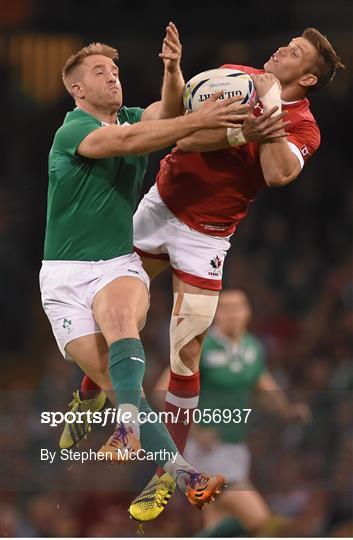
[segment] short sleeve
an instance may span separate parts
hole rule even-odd
[[[287,140],[290,144],[290,146],[294,145],[296,147],[291,149],[296,155],[298,150],[299,153],[298,158],[300,162],[300,157],[301,155],[304,164],[316,151],[319,148],[321,139],[319,128],[315,123],[308,120],[304,120],[296,125],[292,132],[289,133]]]
[[[92,118],[89,117],[85,118],[73,120],[64,124],[58,131],[54,140],[54,148],[56,152],[67,154],[74,156],[79,145],[86,137],[88,135],[96,129],[100,128],[99,122]]]

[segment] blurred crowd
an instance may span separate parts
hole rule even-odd
[[[348,118],[353,94],[350,69],[336,77],[338,82],[312,98],[312,107],[322,131],[322,147],[305,168],[299,180],[285,189],[264,189],[235,234],[225,267],[224,288],[240,287],[248,291],[253,307],[252,331],[262,340],[265,347],[269,369],[294,400],[304,399],[312,406],[313,420],[308,427],[286,426],[257,411],[248,435],[253,459],[251,478],[275,512],[291,518],[289,533],[293,536],[353,536],[352,500],[353,412],[352,406],[353,372],[352,356],[353,298],[351,233],[352,229],[351,138],[349,121],[337,125],[337,118]],[[50,466],[39,459],[40,448],[56,449],[60,429],[39,423],[42,410],[65,410],[81,377],[79,369],[61,358],[41,307],[37,277],[41,261],[45,218],[47,156],[54,133],[73,102],[63,94],[59,101],[42,106],[21,91],[15,76],[7,65],[0,65],[1,75],[0,98],[2,106],[0,169],[0,242],[2,254],[0,269],[0,353],[2,369],[0,403],[0,536],[135,536],[136,524],[128,519],[127,505],[153,471],[152,465],[112,469],[105,465],[60,463]],[[167,271],[152,284],[149,318],[142,336],[148,362],[145,385],[148,394],[168,361],[168,333],[171,302],[171,276]],[[202,523],[198,512],[189,507],[183,495],[176,495],[161,518],[145,528],[150,536],[183,536],[195,534]],[[225,42],[211,58],[188,59],[188,75],[224,62],[259,63],[258,56],[246,44]],[[158,97],[161,72],[155,67],[155,84],[140,96],[138,89],[144,86],[131,67],[125,80],[127,105],[147,105]],[[96,429],[80,448],[98,448],[109,432]],[[153,182],[161,154],[152,155],[145,183],[145,191]],[[185,519],[177,519],[182,511]],[[138,84],[131,84],[135,75]]]

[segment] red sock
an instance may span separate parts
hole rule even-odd
[[[90,399],[97,395],[101,390],[99,386],[94,383],[87,375],[84,375],[84,376],[81,383],[80,393],[81,395],[81,399]]]
[[[170,379],[168,389],[165,400],[165,411],[173,413],[174,419],[178,414],[178,422],[176,423],[166,420],[165,424],[181,455],[184,451],[189,433],[192,424],[193,412],[198,404],[200,389],[200,371],[190,376],[179,375],[170,371]],[[156,471],[159,476],[165,472],[160,466]]]

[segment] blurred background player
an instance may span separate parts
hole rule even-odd
[[[200,532],[197,536],[216,536],[253,535],[272,536],[277,534],[285,521],[278,516],[274,516],[263,498],[256,490],[249,480],[250,456],[246,441],[247,424],[253,412],[247,413],[255,405],[277,415],[286,422],[297,421],[307,423],[310,419],[310,409],[306,403],[290,403],[287,397],[266,368],[263,346],[259,340],[247,330],[251,316],[251,307],[245,291],[233,289],[221,292],[214,323],[204,343],[200,362],[201,388],[199,408],[202,412],[206,409],[212,415],[214,410],[241,411],[232,416],[233,422],[226,422],[214,417],[214,421],[194,424],[186,449],[185,454],[192,463],[212,471],[216,469],[227,473],[228,489],[218,497],[214,504],[206,508],[202,514],[204,525],[207,529]],[[165,373],[157,384],[158,389],[166,388],[169,374]],[[231,516],[240,520],[228,519],[223,519]]]
[[[264,65],[262,70],[247,66],[228,64],[224,65],[252,74],[259,102],[251,115],[246,115],[240,131],[222,129],[198,132],[179,141],[171,153],[162,160],[156,183],[141,202],[134,217],[134,244],[143,261],[144,268],[152,279],[170,264],[173,274],[174,303],[170,327],[171,367],[170,378],[166,400],[166,410],[175,413],[179,410],[191,412],[197,405],[200,387],[199,364],[202,342],[213,319],[221,287],[224,260],[230,245],[229,239],[247,213],[248,207],[259,190],[267,186],[284,186],[296,179],[304,165],[320,145],[320,131],[309,107],[308,94],[321,88],[332,80],[337,69],[342,68],[343,64],[327,39],[317,29],[307,28],[300,37],[293,38],[288,45],[280,47]],[[167,426],[181,453],[185,446],[191,423],[181,420],[178,424],[168,423]],[[150,483],[146,495],[150,498],[151,488]],[[157,487],[158,475],[153,478]]]
[[[249,534],[253,535],[274,536],[285,523],[281,517],[273,515],[266,502],[249,480],[251,459],[246,440],[247,423],[251,422],[252,407],[258,405],[263,409],[276,415],[287,422],[309,422],[311,416],[310,409],[306,403],[291,403],[283,391],[266,368],[264,348],[259,340],[247,330],[251,317],[251,307],[245,291],[235,289],[223,291],[220,296],[214,322],[204,342],[201,356],[200,369],[201,389],[198,409],[207,414],[195,416],[201,421],[193,425],[184,456],[199,468],[211,471],[218,470],[227,475],[228,489],[219,496],[214,504],[205,508],[202,514],[205,529],[199,532],[197,536],[213,536],[218,537]],[[156,385],[155,399],[161,406],[168,384],[169,370],[165,370]],[[224,411],[226,421],[219,416]],[[216,416],[212,416],[216,410]]]

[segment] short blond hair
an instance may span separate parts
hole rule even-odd
[[[96,42],[98,43],[92,43],[84,47],[77,52],[71,55],[67,60],[63,68],[62,72],[62,76],[63,82],[68,92],[71,94],[71,89],[68,80],[76,68],[80,66],[85,58],[94,55],[99,55],[107,57],[113,60],[113,61],[117,61],[119,57],[119,54],[117,49],[102,43]]]

